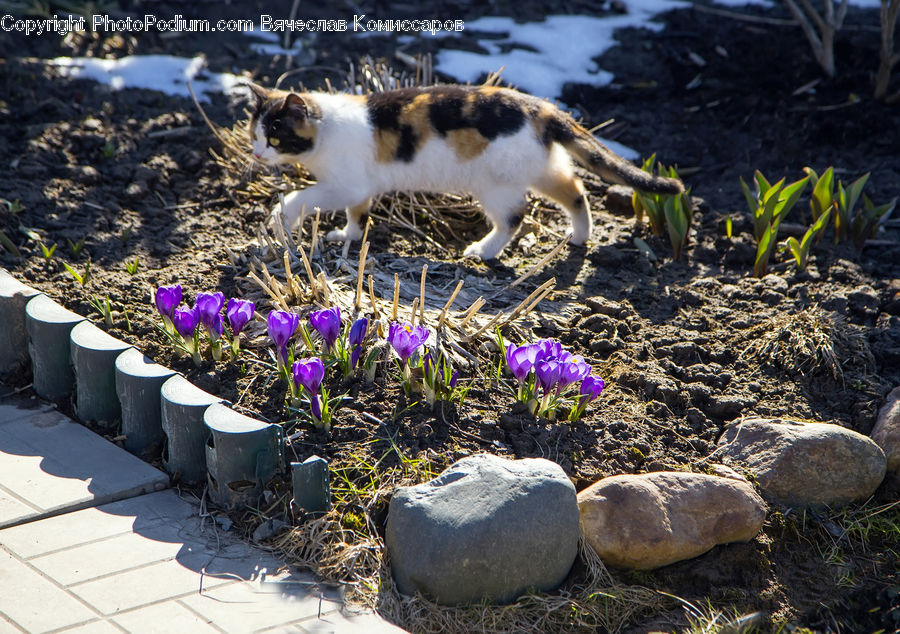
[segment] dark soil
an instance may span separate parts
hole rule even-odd
[[[593,185],[591,199],[597,225],[589,248],[569,249],[528,282],[533,287],[554,275],[558,281],[552,300],[575,316],[565,321],[539,312],[534,337],[555,336],[601,370],[610,387],[578,424],[546,423],[514,408],[512,396],[485,375],[470,377],[473,387],[464,403],[433,412],[421,405],[406,407],[395,382],[332,384],[355,398],[338,413],[330,434],[291,422],[289,457],[383,455],[393,441],[407,457],[425,457],[438,467],[483,450],[511,457],[546,457],[559,463],[580,490],[605,475],[672,469],[702,470],[726,422],[741,416],[770,415],[829,421],[869,434],[885,393],[900,383],[900,232],[895,221],[862,252],[821,239],[805,274],[778,258],[765,279],[751,277],[755,247],[738,179],[760,169],[771,179],[798,179],[807,165],[820,171],[832,164],[844,183],[871,171],[867,194],[878,204],[900,195],[900,109],[870,99],[877,56],[877,11],[851,10],[837,44],[838,78],[795,92],[821,76],[798,29],[737,20],[698,9],[667,12],[664,31],[623,30],[620,46],[602,56],[599,64],[617,75],[611,87],[568,85],[562,101],[581,112],[588,127],[615,118],[606,132],[629,146],[655,151],[666,164],[677,163],[698,201],[694,238],[681,261],[671,261],[667,242],[634,225],[631,215],[606,211],[605,186]],[[247,71],[265,85],[294,67],[285,59],[254,55],[242,35],[38,38],[5,33],[0,40],[0,154],[5,162],[0,197],[21,206],[0,205],[0,228],[20,250],[20,257],[0,249],[1,265],[78,313],[103,322],[89,300],[109,296],[116,311],[112,332],[254,417],[273,422],[287,421],[282,385],[253,362],[194,366],[169,350],[153,326],[152,287],[179,281],[192,297],[200,290],[237,291],[236,270],[227,254],[252,240],[272,201],[248,201],[208,153],[217,143],[190,101],[140,89],[112,92],[91,82],[64,80],[41,60],[59,55],[206,54],[212,71]],[[773,509],[763,533],[752,543],[722,546],[701,557],[650,573],[614,573],[621,582],[639,583],[703,604],[768,613],[773,621],[832,631],[893,631],[898,625],[896,533],[872,531],[862,539],[833,537],[840,513]],[[403,256],[420,256],[466,275],[511,281],[551,249],[557,240],[520,237],[492,267],[457,262],[471,233],[449,240],[446,252],[384,222],[372,229],[372,256],[381,266]],[[309,42],[317,69],[296,74],[289,80],[320,88],[326,75],[335,82],[359,56],[393,58],[393,38],[326,34]],[[753,344],[778,324],[797,331],[823,324],[833,329],[840,368],[827,368],[811,358],[755,357]],[[152,5],[153,13],[217,18],[257,16],[261,11],[287,17],[291,2]],[[216,124],[230,127],[242,110],[222,97],[205,108]],[[637,631],[683,626],[680,607],[649,621],[629,624]],[[473,19],[488,12],[461,1],[436,6],[434,14]],[[528,2],[524,11],[504,2],[491,4],[495,15],[541,15],[551,3]],[[407,10],[369,3],[355,11],[374,17],[404,17]],[[567,226],[560,213],[542,208],[538,221],[561,234]],[[351,9],[300,7],[305,16],[346,18]],[[879,489],[872,506],[898,500],[898,485],[890,480]],[[632,242],[641,235],[661,260],[652,263]],[[92,274],[83,287],[63,268],[63,262]],[[806,225],[809,214],[804,197],[788,221]],[[744,13],[784,19],[784,10],[745,8]],[[569,2],[553,11],[587,12],[589,2]],[[405,47],[408,54],[435,51],[431,40]],[[28,372],[5,377],[11,387],[28,386]],[[53,258],[44,259],[39,243],[58,246]],[[734,239],[724,235],[727,215],[734,217]],[[137,257],[140,270],[131,276],[124,267]],[[20,226],[36,232],[40,241],[27,237]],[[84,240],[77,256],[69,245]]]

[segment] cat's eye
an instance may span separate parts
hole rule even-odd
[[[273,147],[277,147],[279,145],[280,141],[278,138],[274,137],[269,137],[268,140],[269,145]]]

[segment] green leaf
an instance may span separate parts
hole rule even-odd
[[[21,253],[16,246],[3,231],[0,231],[0,243],[8,252],[12,254],[16,257],[21,257]]]
[[[726,235],[728,238],[732,238],[733,232],[733,223],[731,215],[727,216],[725,224],[726,228]]]
[[[83,276],[80,274],[72,267],[67,263],[63,262],[63,266],[69,273],[80,285],[84,285],[85,281]]]
[[[673,249],[673,256],[676,260],[680,258],[681,252],[687,241],[687,236],[689,231],[690,219],[689,210],[686,214],[682,206],[682,195],[670,197],[666,202],[664,207],[667,227],[671,244]]]
[[[813,168],[809,167],[804,167],[803,170],[810,178],[813,187],[815,188],[819,179],[818,175]]]
[[[854,182],[847,188],[845,206],[848,213],[852,215],[857,203],[871,173],[866,173]]]
[[[793,208],[808,183],[809,177],[807,176],[789,185],[785,186],[779,196],[779,201],[775,213],[780,218],[785,217],[789,211]]]
[[[812,240],[818,238],[818,237],[827,225],[833,208],[829,208],[820,216],[806,232],[802,240],[801,246],[804,252],[808,254]]]
[[[756,216],[756,212],[760,205],[756,196],[752,193],[742,177],[739,177],[741,185],[749,210],[754,217]]]
[[[805,258],[801,244],[793,237],[789,237],[786,242],[787,247],[791,253],[794,259],[798,269],[803,270],[805,267]]]
[[[829,167],[814,184],[812,195],[810,201],[810,206],[812,214],[814,220],[817,220],[824,212],[834,206],[833,167]]]
[[[771,187],[770,183],[766,180],[762,173],[758,169],[754,173],[754,177],[756,181],[758,190],[761,195],[766,193]]]

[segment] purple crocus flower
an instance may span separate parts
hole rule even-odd
[[[175,308],[182,302],[182,289],[179,283],[172,285],[158,287],[154,296],[156,308],[163,317],[167,317],[169,320],[173,320]]]
[[[557,393],[559,393],[569,385],[583,379],[589,375],[592,367],[584,361],[583,356],[567,354],[564,360],[560,360],[560,374],[559,381],[557,385]]]
[[[172,321],[177,332],[186,340],[193,339],[196,330],[200,322],[199,314],[195,306],[193,308],[182,305],[181,307],[174,309]]]
[[[414,327],[408,322],[401,324],[393,321],[390,325],[387,339],[397,354],[400,358],[402,364],[405,365],[410,357],[429,337],[429,331],[421,325]]]
[[[538,386],[547,394],[559,381],[562,369],[559,361],[555,359],[548,359],[546,360],[540,360],[535,363],[535,374]]]
[[[367,334],[368,319],[364,317],[357,319],[352,325],[348,337],[348,344],[351,346],[361,346]]]
[[[224,302],[224,296],[222,292],[209,293],[201,292],[197,294],[195,301],[195,308],[198,310],[200,321],[208,331],[213,332],[216,327],[216,323],[219,321],[218,317],[222,309]]]
[[[267,327],[269,335],[274,342],[278,350],[278,360],[281,365],[287,364],[288,359],[288,353],[287,346],[291,337],[296,330],[299,324],[299,315],[289,311],[272,310],[267,317]]]
[[[252,301],[234,298],[229,298],[226,308],[226,315],[233,334],[237,336],[252,318],[255,310],[255,305]]]
[[[451,390],[455,388],[457,384],[459,376],[459,371],[455,370],[452,374],[450,379],[449,386]]]
[[[322,381],[324,377],[324,365],[321,359],[315,357],[296,361],[292,367],[292,379],[295,386],[302,386],[309,392],[312,414],[316,420],[321,420],[321,404],[319,400],[319,392]]]
[[[326,348],[331,349],[334,345],[340,332],[341,321],[340,308],[336,306],[315,312],[309,314],[309,319],[312,326],[323,338],[325,342]]]
[[[533,344],[531,344],[537,348],[535,355],[535,362],[543,360],[554,359],[558,359],[568,354],[563,348],[561,343],[557,341],[548,339],[543,339]]]
[[[580,403],[582,407],[596,399],[604,389],[605,383],[603,379],[599,377],[588,375],[582,380],[580,388],[580,393],[582,396]]]
[[[509,368],[520,385],[524,383],[529,373],[532,369],[539,349],[535,344],[523,345],[518,347],[513,344],[509,344],[506,353],[506,360]]]
[[[318,394],[324,375],[324,363],[317,357],[313,357],[296,361],[292,367],[292,376],[295,385],[304,387],[311,394]]]

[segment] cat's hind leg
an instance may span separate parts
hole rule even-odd
[[[523,221],[526,209],[525,192],[519,189],[496,188],[488,192],[479,193],[475,192],[492,227],[488,234],[480,240],[469,245],[465,250],[464,255],[478,257],[484,260],[489,260],[497,257],[514,236]]]
[[[284,196],[284,205],[276,204],[272,211],[273,215],[281,213],[287,226],[292,229],[301,222],[305,213],[311,213],[315,207],[325,210],[348,209],[348,222],[342,231],[346,233],[336,237],[325,237],[330,240],[344,239],[343,235],[349,235],[351,239],[357,239],[363,235],[358,223],[368,209],[370,192],[361,192],[347,187],[320,183],[305,189],[292,192]]]
[[[368,219],[368,214],[371,204],[371,198],[362,203],[346,209],[347,221],[343,228],[330,231],[326,236],[326,241],[336,241],[341,242],[359,240],[363,234],[363,227]]]
[[[592,229],[592,220],[587,198],[582,180],[575,174],[570,158],[554,160],[552,156],[548,168],[533,187],[535,191],[557,202],[568,214],[571,220],[572,228],[570,243],[574,245],[583,245],[590,237]]]

